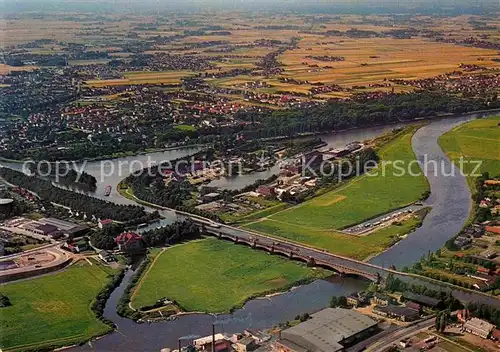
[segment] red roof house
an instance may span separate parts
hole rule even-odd
[[[493,270],[480,266],[477,269],[477,273],[486,275],[490,275],[492,271]]]
[[[500,234],[500,226],[486,226],[485,229],[488,233],[489,232],[497,234]]]
[[[130,253],[142,251],[144,248],[144,244],[140,235],[132,232],[128,232],[121,234],[115,238],[116,243],[118,244],[119,250]]]
[[[98,226],[101,230],[102,229],[113,224],[113,220],[109,219],[102,219],[104,220],[100,220]]]
[[[266,185],[262,185],[258,187],[257,192],[258,193],[261,195],[266,196],[273,196],[274,194],[274,187],[271,187]]]

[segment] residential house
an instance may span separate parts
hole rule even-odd
[[[390,318],[394,318],[406,322],[413,321],[419,318],[419,313],[413,309],[411,309],[406,307],[390,305],[384,306],[376,305],[373,309],[374,313],[382,316]]]
[[[500,234],[500,226],[486,226],[485,229],[488,233],[489,232],[497,234]]]
[[[415,310],[415,311],[420,313],[422,311],[422,307],[421,305],[417,303],[412,301],[409,301],[405,303],[405,305],[407,308]]]
[[[116,243],[118,244],[119,250],[125,252],[129,253],[133,253],[142,252],[145,248],[141,236],[135,233],[131,232],[127,232],[121,234],[115,238]]]
[[[89,250],[90,248],[89,244],[83,239],[76,242],[67,242],[65,246],[67,249],[74,253],[80,253],[84,251]]]
[[[214,201],[220,198],[220,193],[212,192],[213,193],[209,193],[202,196],[201,198],[204,203],[206,203]]]
[[[351,306],[356,307],[358,307],[360,304],[361,303],[359,298],[357,294],[355,293],[352,294],[346,297],[347,303],[348,304]]]
[[[494,329],[491,334],[491,336],[490,336],[492,340],[496,341],[500,341],[500,329]]]
[[[377,293],[370,299],[371,304],[373,304],[381,306],[388,306],[391,302],[392,304],[392,299],[388,296],[384,294]]]
[[[493,249],[488,249],[481,253],[481,257],[483,257],[490,260],[496,258],[497,254],[497,252]]]
[[[257,188],[256,192],[261,195],[265,197],[269,197],[274,196],[275,192],[274,187],[266,185],[262,185]]]
[[[108,227],[112,225],[113,224],[113,220],[109,219],[104,219],[99,221],[98,226],[101,229],[103,229]]]
[[[272,338],[271,337],[270,335],[259,330],[247,329],[243,331],[246,337],[247,336],[252,337],[258,344],[263,343],[268,341]]]
[[[257,346],[256,341],[255,339],[249,336],[248,336],[241,339],[234,343],[235,350],[238,352],[245,352],[254,350]]]
[[[477,274],[487,275],[491,275],[492,271],[492,269],[491,268],[487,268],[480,266],[479,266],[476,271]]]
[[[464,236],[457,236],[454,241],[455,246],[460,247],[458,248],[464,249],[468,248],[472,242],[472,239],[468,237]]]
[[[103,250],[99,252],[99,258],[105,262],[108,263],[116,261],[116,259],[114,255],[110,252],[105,250]]]

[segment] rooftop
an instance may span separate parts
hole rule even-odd
[[[40,222],[44,224],[51,225],[57,227],[59,230],[67,232],[73,232],[76,230],[81,230],[87,228],[87,226],[85,225],[81,225],[55,218],[42,218],[38,220]]]
[[[0,198],[0,205],[4,205],[9,204],[13,202],[13,199],[5,198]]]
[[[312,318],[295,326],[281,332],[281,340],[286,340],[285,343],[289,342],[311,351],[318,352],[334,352],[343,349],[341,342],[365,330],[375,326],[377,322],[367,316],[352,310],[340,308],[327,308],[312,315]]]
[[[409,300],[429,306],[434,307],[438,306],[440,302],[438,299],[423,295],[416,294],[408,291],[407,291],[402,294],[402,298]]]
[[[481,332],[487,335],[488,334],[494,329],[494,325],[486,321],[476,318],[472,318],[464,324],[464,328]]]

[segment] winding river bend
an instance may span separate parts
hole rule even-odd
[[[454,176],[445,176],[442,172],[434,173],[434,169],[429,168],[427,174],[431,189],[431,195],[425,203],[433,208],[419,229],[393,247],[372,259],[371,263],[386,267],[394,265],[399,268],[406,265],[411,265],[430,250],[435,251],[459,231],[468,218],[471,207],[471,194],[467,186],[465,179],[451,163],[438,145],[438,138],[444,133],[460,124],[478,117],[493,115],[492,112],[475,114],[431,120],[429,124],[419,129],[412,139],[412,146],[418,160],[422,162],[433,160],[442,165],[446,171],[455,170]],[[330,280],[319,280],[286,293],[268,298],[251,300],[242,308],[229,315],[218,316],[216,320],[221,323],[217,330],[228,332],[236,332],[248,328],[266,328],[287,320],[291,320],[297,314],[317,310],[327,305],[332,295],[343,295],[363,289],[369,284],[365,280],[350,278],[334,278]],[[116,313],[116,305],[132,275],[129,270],[123,282],[112,294],[106,306],[105,316],[115,322],[118,327],[116,331],[98,340],[74,349],[80,351],[157,351],[165,347],[176,347],[178,339],[183,336],[196,335],[209,335],[215,318],[211,315],[199,314],[180,316],[177,320],[151,324],[137,324],[130,320],[119,317]],[[331,147],[340,147],[352,141],[372,138],[398,125],[392,125],[344,132],[323,137]],[[99,186],[95,196],[123,204],[134,203],[114,193],[109,197],[103,197],[103,187],[109,183],[114,188],[128,173],[112,174],[101,179],[101,162],[86,164],[84,170],[98,178]],[[235,178],[217,180],[217,186],[228,188],[240,188],[258,179],[269,177],[264,173],[239,176]],[[150,154],[151,159],[157,161],[173,159],[194,153],[195,149]],[[106,161],[107,165],[117,164],[120,160],[130,163],[135,159],[147,163],[148,154],[135,157]],[[162,212],[169,217],[166,221],[173,221],[176,217],[174,213]]]
[[[420,227],[405,239],[383,253],[373,258],[370,263],[384,267],[394,265],[398,268],[411,265],[417,261],[430,250],[434,252],[443,246],[445,242],[459,232],[469,217],[472,204],[471,194],[464,176],[460,173],[458,168],[449,160],[438,144],[439,137],[453,128],[463,123],[482,116],[486,116],[490,114],[475,114],[451,118],[434,120],[427,125],[419,129],[414,135],[412,141],[412,146],[418,161],[427,166],[422,169],[430,184],[431,195],[423,204],[432,208]],[[433,161],[438,162],[435,166]]]

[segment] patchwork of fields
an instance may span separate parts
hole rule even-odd
[[[159,299],[165,297],[178,303],[180,307],[187,311],[201,311],[214,313],[228,311],[234,307],[241,305],[249,298],[271,292],[285,290],[300,281],[310,280],[328,275],[327,271],[307,268],[304,264],[293,262],[278,256],[272,256],[264,252],[256,251],[242,245],[238,245],[213,238],[198,241],[194,241],[167,249],[157,258],[152,266],[144,275],[132,297],[132,304],[135,308],[154,304]]]

